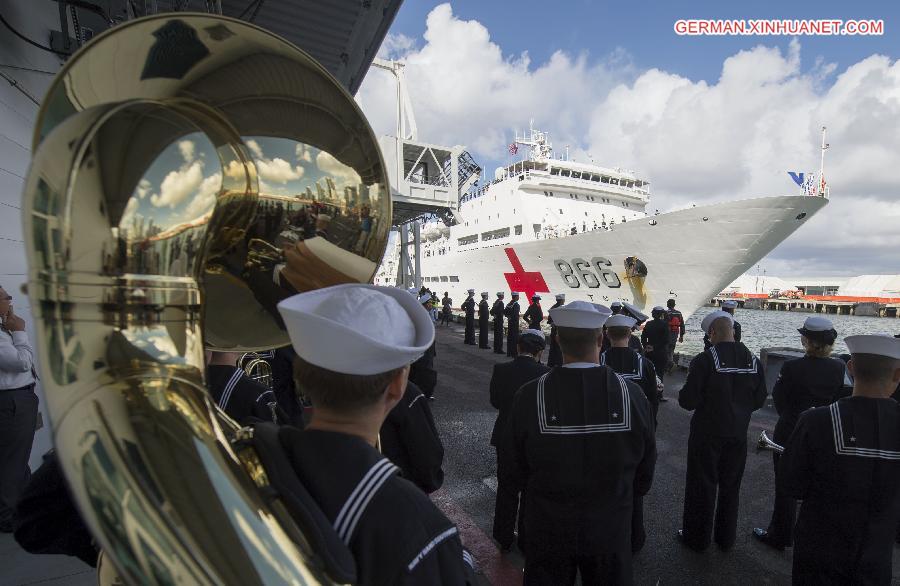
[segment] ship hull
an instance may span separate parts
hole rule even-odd
[[[493,300],[495,292],[515,290],[523,291],[520,303],[527,305],[527,295],[536,291],[545,301],[560,293],[566,293],[566,302],[578,299],[605,304],[618,299],[630,302],[647,311],[673,297],[684,314],[689,315],[749,269],[826,205],[828,199],[809,196],[777,196],[714,204],[667,213],[617,225],[611,230],[597,230],[563,238],[538,240],[422,258],[422,276],[428,278],[424,285],[439,294],[448,291],[457,306],[463,301],[469,288],[488,292]],[[626,258],[638,258],[647,269],[635,275],[626,270]]]

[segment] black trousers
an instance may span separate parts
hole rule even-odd
[[[736,527],[739,502],[739,492],[746,461],[747,449],[746,436],[739,438],[723,438],[692,431],[689,436],[684,510],[682,526],[686,543],[695,550],[704,550],[709,546],[713,532],[716,543],[725,550],[732,547],[736,539]]]
[[[561,366],[563,362],[561,347],[559,346],[558,337],[555,332],[551,332],[549,350],[547,365],[548,367]]]
[[[524,586],[566,586],[575,584],[576,574],[580,573],[582,586],[602,586],[617,584],[631,584],[629,567],[627,572],[622,559],[615,554],[589,555],[578,555],[573,553],[568,556],[558,557],[540,557],[532,555],[526,555],[524,574]]]
[[[631,542],[632,552],[636,553],[642,549],[646,541],[646,532],[644,526],[643,503],[643,497],[636,494],[633,495],[633,503],[631,529]]]
[[[448,311],[449,312],[443,312],[442,310],[441,316],[440,325],[449,325],[452,315],[452,313]]]
[[[774,507],[771,520],[767,530],[770,537],[774,543],[786,547],[792,546],[793,542],[793,532],[796,521],[797,501],[789,496],[777,491],[779,473],[778,472],[778,465],[780,454],[773,452],[773,461],[775,469],[775,473],[776,489]]]
[[[465,323],[465,328],[464,343],[475,345],[475,322],[474,317],[466,316]]]
[[[520,492],[514,488],[515,484],[508,479],[506,469],[500,450],[497,450],[497,487],[492,535],[501,546],[511,545],[515,538],[514,534],[517,524],[519,529],[519,538],[518,542],[521,550],[523,543],[522,530],[524,526],[523,520],[524,506],[520,506]]]
[[[11,522],[15,506],[30,477],[29,460],[33,442],[38,410],[38,398],[33,389],[11,391],[0,391],[0,523],[7,523]]]
[[[503,320],[494,320],[493,323],[493,346],[494,352],[503,354],[503,341],[504,336],[503,327]]]
[[[506,352],[507,356],[515,358],[518,354],[517,347],[519,332],[518,328],[513,328],[511,320],[507,327],[507,350]]]
[[[489,324],[487,319],[479,319],[479,347],[485,349],[490,348],[488,341],[488,336]]]

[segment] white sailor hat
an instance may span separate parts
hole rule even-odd
[[[430,293],[426,293],[421,296],[418,297],[419,303],[424,305],[425,303],[430,302],[434,299]]]
[[[563,293],[558,293],[560,294],[556,294],[555,297],[558,300],[565,300],[565,294]]]
[[[327,370],[350,375],[374,375],[405,366],[413,362],[430,347],[434,339],[434,327],[430,315],[417,300],[400,289],[362,284],[342,284],[292,296],[280,302],[278,309],[283,318],[294,349],[303,360]]]
[[[608,314],[602,313],[595,305],[585,301],[580,300],[576,300],[565,305],[555,308],[550,309],[549,314],[553,321],[553,324],[558,327],[564,327],[586,329],[600,329],[608,318]]]
[[[731,300],[727,300],[723,302],[722,301],[721,307],[724,308],[733,309],[737,308],[738,304],[737,301]]]
[[[638,307],[632,304],[627,302],[623,302],[622,305],[625,311],[639,323],[643,322],[649,319],[647,315],[642,312]]]
[[[484,297],[488,297],[489,295],[489,293],[485,291],[486,292],[481,292],[481,296]]]
[[[524,329],[519,335],[520,339],[523,337],[527,336],[540,342],[543,348],[546,344],[546,339],[544,334],[542,331],[534,329]]]
[[[502,298],[505,296],[505,293],[501,291],[496,293],[497,297]]]
[[[595,303],[591,303],[591,305],[607,318],[612,315],[612,310],[608,307],[604,305]]]
[[[472,294],[476,293],[475,292],[475,290],[470,288],[470,289],[467,290],[467,293]]]
[[[514,292],[511,292],[511,296],[513,297],[517,297],[521,294],[520,293],[516,291],[512,291]]]
[[[612,327],[626,327],[631,328],[635,326],[638,321],[633,318],[622,314],[616,314],[608,318],[604,324],[607,328]]]
[[[844,337],[844,341],[851,355],[856,354],[869,354],[883,356],[892,358],[896,360],[900,360],[900,339],[883,334],[877,334],[875,335],[856,335]]]
[[[708,333],[709,329],[713,322],[720,318],[725,318],[733,323],[734,319],[730,313],[719,310],[712,312],[703,318],[701,324],[701,328],[704,333]]]
[[[803,326],[796,331],[807,337],[827,337],[828,334],[832,334],[836,337],[837,333],[834,329],[833,323],[827,318],[819,316],[809,316],[804,322]]]

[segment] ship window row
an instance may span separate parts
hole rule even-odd
[[[459,276],[433,276],[431,277],[424,277],[424,282],[459,282]]]
[[[646,185],[645,181],[637,180],[631,180],[586,172],[552,167],[549,173],[552,175],[603,183],[629,188],[640,188]]]
[[[482,241],[486,241],[495,239],[508,237],[510,235],[510,231],[509,226],[505,228],[499,229],[482,233],[481,235]]]

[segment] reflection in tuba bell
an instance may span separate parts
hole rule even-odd
[[[253,352],[248,352],[241,355],[236,366],[242,369],[249,378],[267,387],[272,388],[273,386],[272,370],[269,362],[262,358],[260,354]]]
[[[308,584],[332,581],[303,528],[268,490],[267,473],[253,449],[233,442],[239,431],[217,411],[204,387],[203,348],[247,352],[279,347],[290,343],[274,305],[292,294],[335,283],[370,281],[386,246],[391,210],[385,167],[373,132],[351,96],[327,71],[295,46],[253,25],[225,17],[177,12],[125,22],[95,38],[69,60],[51,85],[37,119],[22,207],[30,271],[28,290],[35,313],[43,380],[60,463],[84,519],[125,582],[139,584]],[[262,164],[277,158],[289,163],[275,182]],[[331,219],[327,235],[316,232],[316,219],[324,209]],[[264,248],[273,262],[257,262],[250,252]]]
[[[771,450],[777,453],[783,453],[784,447],[772,441],[768,436],[765,430],[762,430],[758,438],[757,445],[757,451],[767,450]]]

